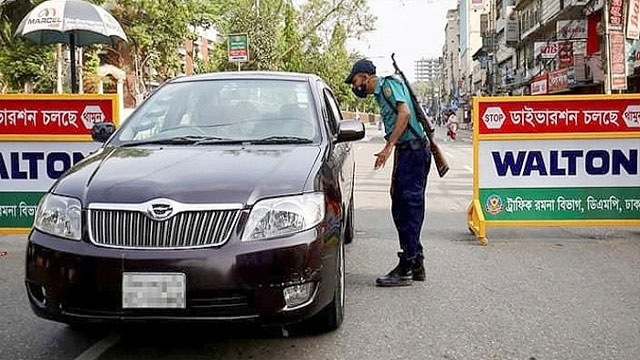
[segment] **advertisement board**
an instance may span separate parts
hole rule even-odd
[[[569,76],[569,72],[567,68],[553,71],[548,74],[548,93],[551,94],[563,92],[570,90]]]
[[[628,39],[633,39],[637,40],[640,39],[640,0],[629,0],[628,10],[628,14],[626,28],[626,35]]]
[[[249,43],[248,34],[232,34],[228,36],[228,62],[249,62]]]
[[[531,84],[531,95],[544,95],[548,93],[548,78],[546,74],[539,76],[532,79]]]
[[[611,90],[627,90],[627,70],[626,53],[625,48],[626,44],[623,31],[611,30],[609,35],[610,39],[609,43],[611,56]]]
[[[623,23],[623,7],[624,3],[623,0],[604,0],[608,2],[609,16],[608,20],[608,24],[609,30],[616,30],[622,32],[624,24]]]
[[[116,122],[119,117],[117,95],[30,95],[0,95],[0,140],[27,140],[32,141],[58,139],[68,139],[72,141],[89,140],[93,124],[100,122]]]
[[[486,244],[486,226],[595,226],[640,225],[640,95],[634,95],[542,96],[530,97],[478,98],[474,100],[475,120],[478,125],[474,129],[474,199],[468,210],[468,227]]]
[[[100,144],[91,141],[91,129],[96,122],[111,122],[119,126],[118,102],[117,95],[30,95],[0,95],[0,233],[21,233],[28,232],[33,223],[37,205],[43,194],[47,192],[54,182],[73,166],[92,152],[99,148]]]
[[[574,58],[574,52],[573,43],[568,41],[559,43],[558,58],[558,66],[560,69],[569,68],[573,68],[575,63]]]
[[[51,186],[61,176],[70,168],[99,147],[100,143],[88,142],[40,142],[0,142],[0,230],[18,229],[31,227],[35,213],[35,209],[41,197]]]
[[[559,46],[558,42],[552,41],[548,42],[534,42],[534,57],[536,58],[540,57],[542,59],[555,59],[557,55],[559,50]]]
[[[575,19],[573,20],[560,20],[556,22],[557,30],[557,40],[566,40],[587,39],[587,19]]]

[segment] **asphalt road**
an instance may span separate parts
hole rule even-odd
[[[346,318],[342,328],[335,332],[321,335],[287,335],[280,332],[243,327],[161,326],[81,331],[34,317],[29,309],[23,286],[25,237],[21,236],[0,236],[0,250],[8,253],[0,258],[0,359],[280,359],[609,359],[638,359],[640,355],[640,231],[636,228],[607,229],[577,228],[516,229],[489,230],[489,246],[479,246],[465,226],[465,209],[471,198],[471,146],[468,140],[442,143],[453,168],[445,179],[439,179],[434,171],[429,181],[427,222],[423,232],[427,259],[427,281],[403,289],[381,289],[374,286],[375,278],[395,266],[398,245],[391,218],[388,192],[391,166],[373,172],[373,154],[383,146],[379,133],[370,128],[368,140],[354,145],[357,150],[356,219],[357,235],[355,243],[347,247],[347,285]]]

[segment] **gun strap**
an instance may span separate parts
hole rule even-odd
[[[407,129],[412,132],[412,134],[418,138],[419,139],[427,140],[428,142],[428,137],[424,136],[421,136],[417,130],[413,127],[411,123],[411,119],[409,119]],[[397,110],[395,105],[391,103],[391,101],[384,95],[386,94],[382,94],[384,99],[393,110],[397,117]],[[414,111],[416,111],[415,108]]]

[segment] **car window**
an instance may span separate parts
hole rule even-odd
[[[324,94],[326,104],[328,113],[328,120],[329,126],[333,134],[336,134],[338,131],[338,122],[342,120],[342,116],[336,101],[331,92],[325,89]]]
[[[141,108],[128,119],[117,136],[117,141],[121,142],[153,140],[181,136],[209,136],[235,140],[252,140],[275,136],[304,138],[316,141],[320,136],[316,114],[310,88],[307,82],[302,81],[234,79],[228,80],[195,81],[169,84],[161,88],[143,104]]]

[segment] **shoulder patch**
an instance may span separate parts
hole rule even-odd
[[[388,86],[384,86],[383,89],[384,95],[388,98],[392,95],[392,91],[390,87]]]

